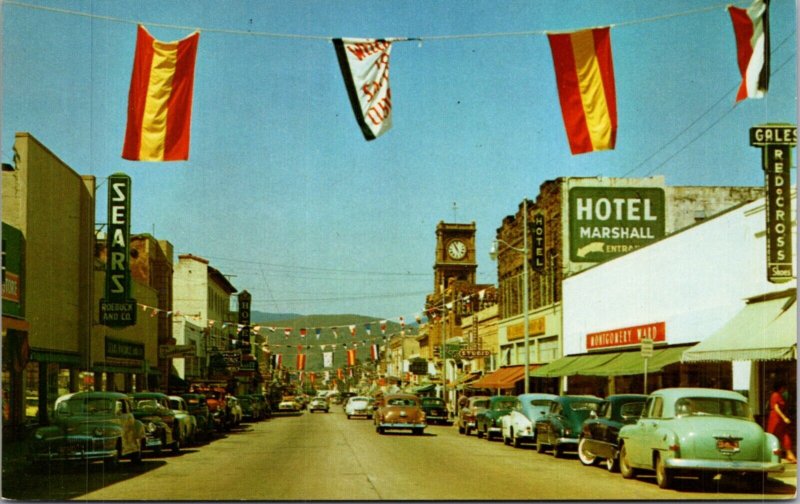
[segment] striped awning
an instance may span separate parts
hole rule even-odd
[[[682,358],[682,362],[791,360],[797,358],[797,314],[796,291],[790,290],[775,295],[752,298],[744,308],[719,330],[684,352]]]

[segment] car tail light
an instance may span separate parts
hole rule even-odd
[[[774,455],[781,456],[782,454],[782,449],[780,448],[778,448],[772,451],[773,456]]]
[[[678,455],[680,451],[680,447],[678,443],[677,442],[668,446],[668,450],[673,451],[676,456]]]

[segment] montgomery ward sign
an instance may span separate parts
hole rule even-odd
[[[767,280],[773,283],[783,283],[793,279],[791,187],[791,149],[797,144],[797,131],[795,126],[783,124],[767,124],[750,128],[750,145],[762,148],[762,167],[765,173],[765,183],[767,190],[766,210]]]
[[[586,339],[586,347],[587,351],[600,349],[636,346],[640,345],[644,339],[651,339],[654,343],[665,342],[666,340],[665,322],[658,322],[650,324],[617,329],[587,334]]]
[[[131,181],[130,177],[122,173],[116,173],[108,177],[108,224],[105,295],[100,302],[100,324],[112,327],[121,327],[135,325],[137,307],[135,299],[130,298],[131,285],[130,276],[130,209]]]
[[[665,194],[662,188],[619,187],[574,187],[569,190],[569,228],[570,260],[577,262],[601,262],[626,253],[659,239],[665,235]]]

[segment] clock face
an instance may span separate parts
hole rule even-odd
[[[467,252],[467,248],[464,242],[460,240],[453,240],[448,244],[447,249],[448,255],[453,259],[459,260],[465,257]]]

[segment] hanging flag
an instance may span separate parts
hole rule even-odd
[[[298,376],[298,380],[299,382],[303,382],[305,378],[305,375],[304,371],[299,371]]]
[[[553,59],[562,114],[572,155],[594,151],[614,149],[617,130],[617,118],[615,84],[610,36],[610,26],[560,34],[548,34]]]
[[[318,340],[320,339],[321,331],[321,329],[319,328],[315,328],[315,333],[317,341]]]
[[[298,353],[302,353],[303,349],[303,345],[297,345],[297,349]]]
[[[285,336],[287,339],[290,335],[292,331],[292,329],[290,328],[285,328],[284,331]]]
[[[749,98],[762,98],[768,90],[770,67],[770,47],[768,9],[769,5],[768,0],[754,0],[750,7],[746,9],[729,6],[728,10],[732,21],[735,34],[737,50],[737,59],[742,81],[736,96],[736,102]]]
[[[367,141],[373,140],[390,129],[392,125],[391,115],[392,107],[389,80],[389,60],[391,48],[391,41],[377,39],[332,39],[353,111],[357,121]]]
[[[326,382],[330,381],[330,371],[324,371],[324,379]]]
[[[370,350],[370,354],[373,361],[377,361],[379,358],[379,348],[377,344],[372,344]]]
[[[348,349],[347,352],[346,356],[347,360],[347,365],[350,366],[354,366],[356,362],[356,350],[354,349]]]
[[[350,325],[348,326],[352,337],[355,337],[356,333],[356,326],[354,325]]]
[[[282,363],[282,354],[274,354],[273,353],[272,358],[273,369],[278,369],[281,367]]]
[[[306,354],[300,353],[297,356],[297,370],[303,370],[305,369],[306,359]]]
[[[366,323],[365,326],[365,330],[367,335],[371,335],[371,325],[368,323]]]
[[[189,152],[193,86],[195,61],[199,37],[198,31],[179,41],[163,42],[157,40],[140,24],[137,29],[137,39],[129,93],[127,124],[122,158],[135,161],[169,161],[188,160]]]
[[[276,331],[276,327],[274,326],[269,326],[268,329],[270,332],[274,332]]]
[[[338,332],[336,327],[334,327],[332,328],[332,332],[333,334],[335,339],[338,339]]]
[[[323,352],[323,367],[326,368],[331,368],[333,365],[333,352]]]
[[[400,315],[399,320],[401,326],[401,330],[405,329],[405,321],[403,316],[401,316]]]
[[[343,380],[343,372],[342,368],[338,368],[337,371],[337,377],[339,380]]]
[[[305,339],[307,332],[306,328],[300,328],[300,337]]]
[[[151,313],[150,316],[151,317],[155,317],[158,313],[159,310],[157,308],[153,308]]]
[[[316,375],[315,372],[309,372],[309,378],[311,383],[314,384],[316,379]]]
[[[387,320],[381,320],[380,323],[380,328],[382,335],[385,335],[386,332]]]

